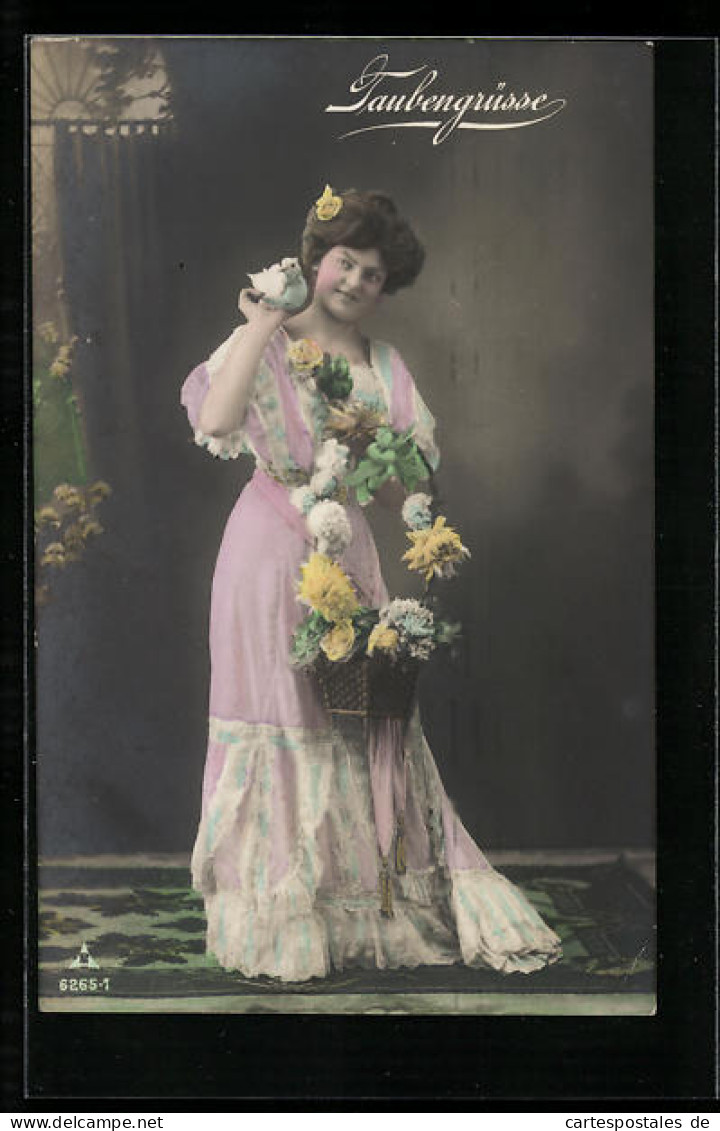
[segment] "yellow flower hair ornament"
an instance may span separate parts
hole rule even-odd
[[[326,184],[325,188],[322,194],[315,203],[315,209],[318,220],[327,221],[334,219],[341,210],[343,205],[342,198],[338,195],[334,194],[331,186]]]

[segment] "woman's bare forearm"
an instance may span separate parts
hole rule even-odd
[[[214,374],[200,411],[199,428],[205,434],[211,436],[223,436],[239,429],[244,419],[261,359],[271,334],[266,327],[248,323],[240,328],[233,341],[223,364]]]
[[[288,312],[271,307],[263,301],[256,290],[246,289],[241,292],[238,304],[247,321],[236,334],[223,363],[214,374],[199,415],[199,429],[209,436],[224,436],[239,429],[243,423],[263,354],[272,336],[287,318]]]

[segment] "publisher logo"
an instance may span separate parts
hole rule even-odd
[[[83,941],[76,957],[72,959],[68,966],[71,969],[99,969],[99,964],[91,955],[85,941]]]

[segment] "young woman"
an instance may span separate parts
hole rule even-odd
[[[206,902],[208,949],[225,968],[297,982],[355,965],[374,968],[460,963],[529,973],[560,957],[559,941],[516,887],[491,867],[460,821],[445,793],[416,712],[404,734],[400,760],[387,759],[380,725],[369,745],[355,723],[332,727],[312,677],[289,663],[290,640],[304,612],[296,597],[300,568],[312,550],[305,517],[291,502],[291,493],[311,475],[325,420],[323,395],[289,363],[300,342],[309,339],[331,355],[344,355],[351,368],[354,397],[382,413],[398,432],[414,425],[414,437],[431,470],[439,463],[431,416],[397,350],[363,335],[361,324],[382,297],[414,282],[425,259],[420,243],[386,194],[352,190],[322,198],[310,210],[302,239],[301,263],[310,289],[309,303],[297,314],[275,309],[252,290],[242,291],[238,305],[246,320],[186,381],[181,394],[198,442],[224,458],[248,452],[257,466],[228,520],[214,575],[210,624],[211,678],[209,735],[201,820],[192,860],[193,883]],[[340,562],[366,605],[379,608],[388,600],[375,546],[363,510],[351,500],[346,504],[353,537]],[[404,834],[405,868],[388,867],[388,845],[400,826]],[[399,505],[404,495],[396,480],[382,487],[383,502]],[[391,914],[377,899],[382,869],[391,889]]]

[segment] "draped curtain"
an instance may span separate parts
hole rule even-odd
[[[169,205],[177,178],[176,140],[171,127],[157,133],[85,132],[81,124],[57,123],[55,172],[64,287],[70,332],[79,336],[73,378],[82,411],[90,478],[102,478],[113,490],[99,511],[105,532],[54,583],[52,601],[40,612],[38,628],[37,699],[40,852],[103,846],[119,850],[184,848],[192,836],[205,727],[205,601],[218,529],[194,530],[185,525],[177,472],[190,450],[189,431],[177,407],[184,361],[174,342],[183,266],[167,257],[173,243],[174,215]],[[183,601],[189,591],[198,597],[190,610]],[[228,480],[219,490],[237,490]]]

